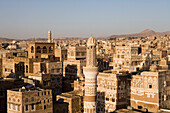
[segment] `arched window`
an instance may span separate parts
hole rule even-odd
[[[47,53],[47,49],[45,45],[43,48],[43,53]]]
[[[28,98],[27,99],[26,97],[25,102],[28,102]]]
[[[122,54],[125,54],[125,51],[122,51]]]
[[[39,45],[36,49],[37,54],[38,53],[41,53],[41,49]]]
[[[26,73],[28,73],[28,65],[26,65]]]
[[[72,49],[71,52],[71,56],[74,56],[74,53]]]
[[[53,53],[53,47],[50,46],[49,49],[49,53]]]
[[[129,61],[127,59],[126,64],[128,67],[129,65]]]
[[[133,83],[133,87],[136,87],[136,80],[134,78]]]
[[[31,101],[34,101],[34,97],[33,98],[32,96]]]
[[[31,53],[34,53],[34,47],[32,45],[31,49]]]

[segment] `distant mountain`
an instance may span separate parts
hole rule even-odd
[[[148,29],[145,30],[139,33],[131,34],[117,35],[112,35],[106,38],[113,38],[118,37],[116,38],[125,37],[140,37],[153,36],[163,36],[167,35],[170,36],[170,31],[164,32],[156,32],[152,30]]]
[[[12,39],[0,37],[0,42],[3,42],[8,41],[6,42],[10,41],[13,41],[15,39]]]
[[[57,38],[53,38],[53,40],[75,40],[82,39],[80,40],[84,39],[88,39],[89,38],[77,37],[55,37]],[[26,39],[26,41],[47,41],[49,39],[47,38],[30,38]]]
[[[47,38],[27,38],[26,41],[42,41],[49,40]]]
[[[106,39],[113,38],[118,37],[116,38],[127,37],[139,37],[154,36],[166,36],[164,35],[170,36],[170,31],[162,32],[156,32],[152,30],[148,29],[145,30],[139,33],[129,34],[117,35],[113,35],[106,37],[96,37],[94,38],[101,39]],[[44,41],[48,40],[48,36],[47,38],[35,38],[19,39],[12,39],[1,37],[0,38],[0,42],[10,41],[17,40],[33,41],[35,40],[36,41]],[[83,40],[84,39],[88,39],[88,37],[57,37],[52,39],[57,40],[75,40],[79,39]]]
[[[155,31],[148,29],[147,29],[139,33],[138,34],[138,35],[143,36],[156,36],[157,35]]]
[[[54,40],[69,40],[67,39],[71,40],[80,39],[82,40],[83,39],[87,39],[89,38],[79,37],[56,37],[58,38],[54,38]]]
[[[158,32],[156,33],[160,36],[164,36],[165,35],[170,36],[170,31],[165,31],[167,32]]]

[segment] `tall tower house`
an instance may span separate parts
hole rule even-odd
[[[50,44],[51,40],[51,30],[49,30],[48,33],[48,41]]]
[[[96,65],[96,40],[92,37],[90,37],[87,42],[87,48],[86,63],[86,67],[83,67],[83,71],[85,76],[85,88],[84,105],[84,113],[96,113],[96,99],[97,87],[97,83],[98,67]]]

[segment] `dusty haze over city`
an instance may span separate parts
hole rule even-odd
[[[142,113],[146,112],[155,113],[170,113],[170,13],[170,0],[83,0],[6,0],[0,0],[0,113]]]

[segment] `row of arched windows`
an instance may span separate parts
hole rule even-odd
[[[120,54],[129,54],[129,51],[126,51],[128,52],[118,50],[117,53]]]
[[[93,47],[96,48],[96,46],[90,46],[86,49],[90,49],[91,48],[92,50]]]
[[[45,45],[42,49],[42,53],[48,53],[46,52],[53,53],[53,47],[50,46],[49,49],[49,51],[48,51],[46,46]],[[41,53],[41,49],[39,45],[36,49],[36,53]],[[34,53],[34,47],[32,45],[31,49],[31,53]]]

